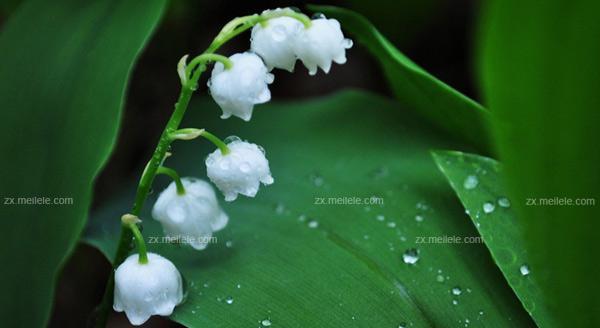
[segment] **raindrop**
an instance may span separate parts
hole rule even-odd
[[[509,199],[505,197],[502,197],[498,199],[497,202],[500,207],[509,208],[511,204],[510,203]]]
[[[284,214],[285,210],[285,207],[283,203],[279,203],[275,206],[275,210],[276,214],[280,215]]]
[[[418,250],[414,248],[411,248],[407,250],[402,255],[404,263],[412,265],[416,263],[419,259],[419,252]]]
[[[398,327],[399,328],[406,328],[407,326],[405,322],[401,322]]]
[[[251,167],[249,163],[248,162],[244,162],[240,164],[240,171],[244,173],[249,173],[251,171]]]
[[[487,202],[483,204],[483,209],[484,213],[488,214],[493,212],[495,210],[495,206],[494,204],[490,202]]]
[[[415,217],[415,221],[419,222],[423,222],[424,221],[424,217],[421,215],[416,215]]]
[[[236,288],[240,289],[241,288],[241,284],[237,284],[236,287]]]
[[[436,281],[441,283],[445,281],[445,279],[443,275],[439,274],[436,277]]]
[[[418,202],[416,205],[416,208],[422,210],[428,210],[429,208],[429,207],[426,203],[422,202]]]
[[[225,299],[225,300],[227,304],[233,304],[234,300],[233,297],[229,296]]]
[[[477,177],[474,175],[470,175],[466,177],[463,183],[463,187],[468,190],[470,190],[476,188],[479,182]]]
[[[324,19],[327,17],[322,13],[314,13],[311,17],[311,19],[315,20],[316,19]]]
[[[302,222],[306,221],[306,217],[307,219],[306,215],[302,214],[298,216],[298,221]]]
[[[520,266],[520,269],[519,269],[522,276],[526,276],[530,274],[530,269],[528,265],[526,264],[524,264]]]
[[[462,294],[462,291],[460,287],[456,286],[451,289],[452,294],[457,296]]]
[[[367,240],[371,237],[369,235],[365,235],[362,237],[366,240]]]
[[[394,222],[389,222],[388,221],[387,226],[391,228],[395,228],[396,227],[396,223]]]
[[[319,222],[315,220],[310,220],[308,223],[308,227],[311,228],[317,228],[319,224]]]
[[[232,248],[233,246],[233,241],[229,240],[225,242],[225,244],[227,248]]]
[[[376,218],[378,221],[383,221],[385,220],[385,216],[383,215],[377,215]]]
[[[319,187],[323,185],[324,183],[324,178],[320,175],[317,173],[315,173],[310,175],[310,179],[314,186]]]
[[[458,301],[456,300],[452,300],[452,304],[454,305],[458,305]]]
[[[480,310],[478,314],[481,316],[484,315],[484,311]]]
[[[241,140],[238,136],[232,135],[227,137],[222,141],[227,144],[238,141],[242,141]]]
[[[261,325],[264,327],[268,327],[271,326],[272,323],[271,322],[269,319],[265,319],[261,321]]]

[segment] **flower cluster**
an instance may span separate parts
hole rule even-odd
[[[304,15],[287,8],[266,11],[261,14],[237,18],[225,26],[208,49],[217,49],[222,43],[246,29],[252,27],[250,50],[227,57],[208,51],[196,57],[187,65],[187,55],[180,60],[177,70],[183,86],[182,92],[194,92],[199,75],[209,61],[216,61],[208,83],[211,95],[222,110],[221,119],[236,116],[247,122],[251,119],[254,105],[267,102],[272,98],[268,86],[275,80],[271,71],[275,68],[293,71],[297,60],[301,61],[308,70],[310,75],[315,75],[319,67],[327,74],[333,62],[343,64],[346,60],[345,51],[352,46],[352,42],[343,36],[339,22],[321,15],[311,20]],[[202,136],[216,145],[217,149],[208,155],[205,161],[208,179],[222,192],[227,203],[236,200],[239,194],[253,198],[257,193],[261,184],[270,185],[274,182],[264,150],[254,143],[231,137],[225,142],[203,129],[188,128],[180,129],[174,128],[168,124],[153,157],[142,176],[138,193],[144,198],[149,188],[144,182],[151,181],[156,174],[167,174],[174,181],[160,193],[152,210],[152,217],[161,224],[166,237],[186,241],[193,249],[202,250],[207,247],[213,233],[225,228],[230,219],[220,206],[214,189],[208,182],[192,177],[181,178],[173,169],[165,167],[163,163],[168,155],[164,149],[174,140],[189,140]],[[135,325],[143,324],[152,315],[170,315],[183,298],[182,277],[173,263],[157,254],[147,252],[143,237],[137,225],[142,221],[135,215],[127,214],[122,217],[123,225],[132,231],[139,253],[126,258],[115,271],[113,307],[115,311],[125,312],[130,322]],[[179,117],[175,126],[181,122]]]
[[[324,15],[319,15],[310,21],[307,26],[298,20],[284,15],[292,10],[290,8],[264,11],[263,16],[278,15],[283,15],[257,24],[252,28],[250,51],[233,55],[229,58],[233,64],[232,68],[227,71],[222,63],[217,63],[212,71],[212,75],[208,83],[212,96],[223,111],[221,118],[228,118],[233,115],[247,122],[251,119],[254,104],[261,104],[270,100],[271,96],[268,86],[275,78],[269,72],[275,68],[283,69],[292,72],[298,59],[305,65],[311,75],[315,75],[319,67],[327,74],[330,70],[333,61],[341,65],[346,62],[345,50],[352,46],[352,41],[344,37],[339,22],[334,19],[327,19]]]

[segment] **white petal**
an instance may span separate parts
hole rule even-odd
[[[251,117],[254,105],[266,102],[270,100],[270,95],[268,88],[268,84],[274,79],[259,56],[250,52],[233,54],[229,59],[232,61],[233,65],[230,69],[225,70],[222,64],[216,64],[213,69],[211,77],[208,83],[212,97],[221,108],[223,112],[220,118],[227,118],[233,115],[248,121]],[[267,99],[264,94],[269,94]]]
[[[207,174],[210,179],[224,195],[226,201],[231,201],[236,200],[238,193],[249,197],[254,197],[258,191],[260,182],[266,184],[270,184],[273,180],[271,176],[269,165],[264,153],[257,145],[239,140],[235,140],[228,144],[230,151],[228,154],[224,155],[217,149],[206,158]]]

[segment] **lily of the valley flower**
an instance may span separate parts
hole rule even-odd
[[[341,64],[346,62],[345,50],[352,47],[352,40],[345,38],[341,30],[340,23],[334,19],[328,19],[323,17],[312,20],[311,26],[301,31],[295,39],[294,46],[294,51],[296,55],[308,69],[310,75],[316,75],[318,66],[327,74],[331,68],[332,61]]]
[[[294,52],[294,44],[297,36],[304,25],[294,18],[284,16],[268,20],[264,25],[258,24],[253,27],[251,35],[251,50],[261,56],[270,71],[274,68],[284,69],[293,72],[297,58]]]
[[[186,243],[198,250],[205,249],[213,233],[224,228],[228,222],[228,216],[219,206],[214,190],[210,184],[205,181],[194,178],[182,178],[181,180],[185,190],[184,194],[178,194],[175,182],[171,183],[159,196],[153,208],[152,213],[153,218],[161,223],[166,236]]]
[[[260,183],[267,185],[273,184],[274,180],[271,174],[268,161],[265,156],[264,151],[255,144],[239,140],[235,140],[226,145],[229,149],[229,153],[224,154],[218,149],[209,155],[206,160],[207,172],[208,177],[218,188],[224,195],[226,201],[233,201],[240,194],[250,197],[254,197],[259,189]]]
[[[161,256],[153,253],[148,253],[148,262],[143,264],[138,262],[138,253],[130,256],[115,270],[115,281],[113,309],[118,312],[124,312],[132,325],[140,325],[147,321],[152,315],[170,316],[176,306],[183,301],[183,294],[182,279],[179,272],[172,262]]]
[[[254,105],[267,102],[271,99],[271,95],[267,85],[274,81],[273,75],[269,73],[267,68],[259,56],[250,52],[233,54],[230,58],[232,65],[231,69],[226,69],[222,63],[216,63],[212,71],[211,77],[208,83],[212,97],[222,109],[223,113],[221,118],[226,119],[233,115],[247,121],[251,118]]]

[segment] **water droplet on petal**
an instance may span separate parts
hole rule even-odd
[[[402,256],[404,263],[412,265],[416,263],[419,259],[419,253],[418,249],[412,248],[410,248],[404,252]]]
[[[528,265],[526,264],[524,264],[520,266],[520,269],[519,269],[522,276],[526,276],[530,274],[530,269]]]
[[[342,46],[347,49],[351,48],[353,45],[353,41],[350,39],[347,38],[342,41]]]
[[[477,177],[474,175],[471,175],[467,176],[463,183],[463,187],[466,189],[470,190],[476,188],[479,182]]]
[[[316,19],[325,19],[326,17],[323,13],[317,12],[318,13],[314,13],[311,17],[311,19],[315,20]]]
[[[487,202],[483,204],[483,209],[484,213],[488,214],[493,212],[495,210],[495,206],[494,204],[490,202]]]
[[[242,139],[237,136],[233,135],[226,137],[223,141],[227,144],[238,141],[242,141],[240,140]]]
[[[509,208],[511,204],[510,203],[509,199],[505,197],[502,197],[498,199],[497,202],[500,207]]]

